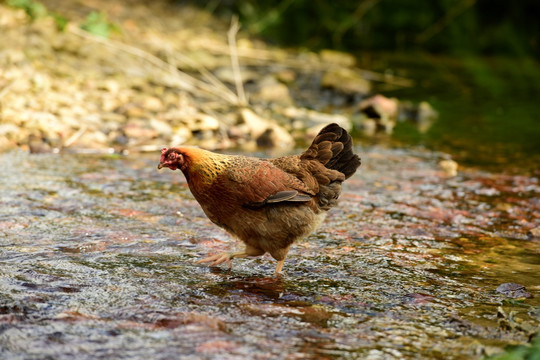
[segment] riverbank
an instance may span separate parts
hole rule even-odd
[[[23,10],[2,5],[0,25],[3,35],[0,60],[3,70],[0,76],[0,100],[1,104],[0,149],[9,150],[17,147],[34,152],[75,152],[120,153],[154,151],[166,145],[191,144],[214,150],[233,148],[246,151],[269,149],[275,152],[288,152],[297,144],[308,141],[327,123],[336,122],[348,129],[370,136],[391,133],[399,118],[426,127],[438,114],[426,101],[413,104],[382,96],[373,90],[373,83],[383,83],[391,87],[405,87],[413,85],[408,79],[358,68],[355,58],[349,54],[326,50],[318,53],[278,49],[238,32],[234,24],[225,24],[199,8],[162,3],[94,1],[87,6],[55,1],[44,1],[48,14],[33,19]],[[58,29],[58,17],[69,21],[63,30]]]

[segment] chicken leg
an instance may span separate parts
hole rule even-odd
[[[275,270],[275,275],[278,276],[282,274],[282,270],[284,265],[285,259],[288,253],[290,246],[285,247],[287,248],[277,250],[277,251],[271,253],[272,257],[273,257],[277,260],[278,260]]]
[[[285,259],[284,259],[280,261],[279,260],[276,266],[275,273],[275,275],[281,275],[283,266],[284,264]]]

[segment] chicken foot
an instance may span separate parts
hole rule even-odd
[[[229,269],[232,268],[231,260],[235,258],[242,258],[254,256],[258,256],[263,255],[265,251],[247,245],[244,251],[234,252],[224,252],[217,254],[212,255],[197,261],[196,264],[207,263],[211,267],[219,265],[223,263],[227,263]],[[270,254],[275,258],[279,259],[276,266],[275,271],[275,275],[281,275],[283,268],[286,256],[289,250],[289,245],[287,248],[281,249]]]
[[[224,252],[207,257],[196,262],[198,264],[205,263],[209,263],[208,266],[216,266],[225,262],[226,262],[230,270],[231,266],[232,268],[231,260],[235,258],[243,258],[251,256],[259,256],[264,254],[264,251],[247,245],[244,251],[234,252]]]
[[[233,267],[232,266],[231,261],[234,258],[240,258],[248,256],[245,252],[224,252],[207,257],[196,262],[198,264],[205,263],[209,263],[208,266],[216,266],[226,262],[229,268]]]

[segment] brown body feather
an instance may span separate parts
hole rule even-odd
[[[353,174],[360,165],[360,159],[352,151],[352,141],[348,133],[336,124],[331,124],[324,128],[314,140],[312,144],[303,154],[268,160],[241,156],[223,155],[188,147],[164,149],[159,167],[181,168],[186,177],[191,191],[210,220],[247,244],[245,254],[255,256],[268,252],[277,260],[283,260],[291,244],[297,239],[307,236],[320,224],[327,210],[336,205],[341,191],[341,183]]]

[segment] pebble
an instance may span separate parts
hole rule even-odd
[[[262,148],[283,150],[293,148],[296,140],[310,140],[324,125],[334,122],[351,131],[352,122],[346,108],[348,99],[361,99],[371,92],[371,84],[355,66],[356,61],[353,55],[333,50],[293,53],[239,36],[240,73],[249,103],[247,107],[238,110],[238,104],[213,95],[227,87],[229,92],[236,93],[236,79],[231,65],[226,36],[211,31],[199,33],[188,27],[172,34],[159,33],[147,38],[137,38],[138,27],[125,27],[132,34],[124,39],[128,47],[130,39],[138,41],[135,45],[148,55],[173,62],[180,71],[145,62],[143,57],[120,51],[69,32],[59,32],[52,18],[48,17],[34,22],[27,21],[23,12],[2,5],[3,32],[0,47],[0,99],[1,105],[0,150],[7,150],[20,146],[39,152],[62,147],[62,139],[71,138],[70,151],[103,147],[104,151],[120,146],[125,150],[130,147],[155,146],[157,141],[164,145],[189,143],[194,145],[218,148],[239,147],[253,151]],[[370,98],[373,107],[390,118],[394,117],[397,100],[377,95]],[[391,133],[394,124],[382,121],[372,124],[367,119],[363,126],[366,133],[374,133],[382,128]],[[437,113],[427,104],[421,103],[415,111],[419,123]],[[313,65],[313,74],[291,65],[299,62]],[[309,91],[297,94],[303,84],[309,84]],[[249,55],[262,48],[263,58]],[[334,108],[336,113],[312,110],[326,108]],[[88,129],[71,139],[81,128],[83,123]],[[206,91],[199,91],[202,83],[206,84]]]
[[[363,101],[359,105],[360,110],[371,118],[386,118],[395,120],[397,118],[399,101],[395,98],[388,98],[382,95],[378,94]]]
[[[497,287],[496,292],[497,292],[506,296],[510,298],[532,298],[533,296],[529,293],[526,291],[525,286],[515,283],[503,283]]]
[[[536,238],[540,238],[540,226],[532,229],[528,232],[529,237]]]
[[[346,94],[356,94],[367,95],[371,90],[371,82],[365,79],[357,72],[352,69],[346,68],[336,68],[328,71],[322,76],[321,85],[324,88],[331,88]]]
[[[255,102],[260,102],[270,104],[276,104],[284,106],[289,106],[293,104],[289,89],[286,85],[279,82],[272,77],[272,80],[262,81],[260,86],[260,90],[255,94],[253,95],[252,100]]]
[[[225,66],[227,67],[222,67],[218,68],[214,71],[214,75],[221,81],[225,83],[232,84],[236,84],[236,79],[233,71],[230,66]],[[251,81],[255,81],[259,78],[259,74],[257,72],[251,71],[245,68],[240,68],[240,76],[243,83]]]
[[[166,137],[170,136],[173,132],[172,128],[170,124],[162,120],[161,120],[153,118],[149,121],[150,128],[151,128],[156,131],[159,135],[160,136]]]
[[[282,114],[292,120],[295,129],[303,128],[310,129],[314,128],[319,130],[326,125],[330,123],[336,123],[342,127],[349,131],[352,129],[352,122],[348,117],[342,114],[334,114],[324,113],[304,108],[288,107],[281,111]]]
[[[449,159],[444,159],[446,160],[441,160],[438,164],[438,166],[443,172],[447,177],[453,177],[457,176],[458,164],[456,161]]]
[[[293,149],[295,143],[292,137],[286,130],[279,126],[273,124],[267,128],[256,140],[257,145],[262,148],[275,149],[284,151]]]
[[[153,112],[158,112],[162,110],[163,109],[163,105],[162,101],[158,98],[153,96],[149,97],[148,97],[143,100],[142,106],[145,110]]]
[[[322,62],[329,64],[333,64],[345,67],[353,67],[356,63],[356,58],[351,54],[339,51],[329,49],[325,49],[320,51],[319,55]]]
[[[220,122],[215,117],[202,113],[198,113],[197,115],[189,119],[187,126],[194,131],[213,131],[218,130],[220,126]]]
[[[123,133],[128,137],[138,141],[154,138],[158,133],[153,129],[146,127],[146,122],[142,120],[131,120],[124,126],[122,128]]]

